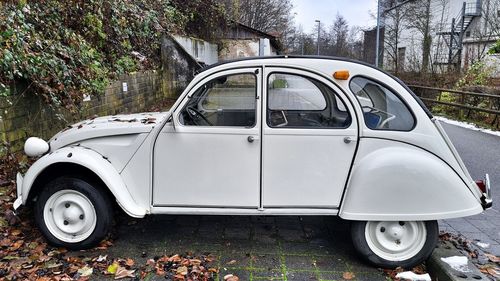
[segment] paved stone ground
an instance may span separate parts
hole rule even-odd
[[[152,216],[139,220],[123,217],[118,220],[115,243],[106,253],[113,257],[131,257],[139,264],[145,264],[146,259],[156,256],[190,252],[194,255],[212,254],[218,257],[217,264],[220,268],[219,281],[227,274],[235,274],[242,280],[344,280],[341,275],[347,271],[355,273],[355,280],[386,280],[384,274],[377,269],[364,263],[355,253],[350,238],[348,222],[332,217],[267,217],[245,216],[163,216]],[[165,280],[164,278],[156,277],[151,280]],[[142,257],[144,251],[146,258]]]
[[[460,234],[471,240],[489,244],[484,250],[500,257],[500,212],[498,207],[500,204],[500,137],[456,126],[443,123],[445,130],[454,144],[471,175],[475,179],[482,179],[486,173],[489,173],[492,184],[493,208],[486,211],[481,214],[469,217],[440,221],[440,229],[451,233]]]

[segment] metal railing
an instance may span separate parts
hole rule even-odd
[[[494,115],[490,124],[492,127],[497,122],[497,129],[500,124],[499,116],[500,114],[500,95],[473,92],[439,88],[417,85],[408,85],[422,101],[427,104],[432,111],[433,106],[437,105],[441,105],[452,108],[455,108],[459,110],[459,114],[463,114],[467,120],[471,115],[471,113],[477,112],[481,112]],[[451,100],[443,100],[442,96],[446,92],[455,96]]]

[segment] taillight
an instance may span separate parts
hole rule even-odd
[[[484,181],[482,180],[476,180],[475,182],[479,188],[482,192],[482,193],[486,193],[486,186]]]

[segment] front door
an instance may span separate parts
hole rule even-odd
[[[338,208],[355,153],[358,134],[356,118],[351,104],[342,91],[325,78],[298,70],[283,68],[266,68],[264,75],[265,90],[263,104],[263,121],[262,198],[263,208]]]
[[[260,203],[261,127],[260,101],[262,68],[250,68],[225,71],[209,76],[198,84],[175,110],[171,122],[166,124],[156,140],[154,151],[153,192],[153,206],[162,206],[258,208]]]

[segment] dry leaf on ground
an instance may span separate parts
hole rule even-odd
[[[343,279],[347,280],[351,280],[355,278],[355,274],[352,272],[344,272],[342,276],[343,276]]]

